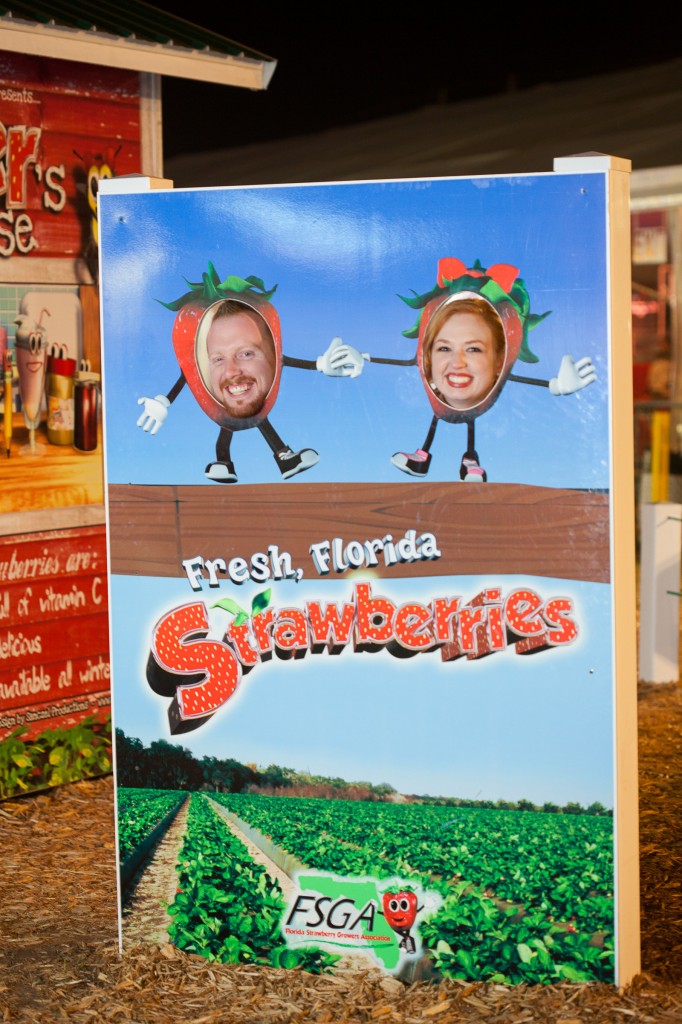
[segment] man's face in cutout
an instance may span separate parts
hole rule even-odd
[[[273,342],[265,339],[254,318],[245,312],[215,319],[210,327],[207,338],[207,349],[209,369],[208,387],[211,393],[224,407],[231,417],[241,419],[255,415],[262,407],[273,383],[275,372],[275,355]]]
[[[462,312],[451,316],[443,325],[433,343],[431,359],[432,382],[450,407],[460,410],[466,410],[478,404],[488,395],[499,375],[504,357],[496,352],[492,330],[482,317],[474,313]]]

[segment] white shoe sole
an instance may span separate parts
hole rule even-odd
[[[409,467],[406,459],[402,453],[397,453],[391,457],[391,463],[401,471],[408,475],[416,477],[423,477],[427,474],[429,466],[425,463],[426,468],[422,471],[415,470]]]
[[[287,479],[310,468],[319,462],[320,455],[312,450],[308,450],[301,453],[300,462],[294,467],[282,473],[282,478]]]
[[[237,477],[236,473],[230,471],[226,465],[219,463],[212,463],[207,466],[204,475],[210,480],[221,483],[232,483],[237,482]]]

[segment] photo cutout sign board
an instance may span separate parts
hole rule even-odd
[[[636,811],[628,797],[633,762],[620,754],[634,710],[634,682],[620,664],[622,621],[632,636],[619,546],[633,537],[613,513],[628,485],[617,452],[629,455],[613,398],[628,373],[629,348],[615,348],[627,301],[627,161],[572,159],[561,172],[527,176],[120,193],[113,182],[100,197],[108,517],[122,943],[164,941],[215,960],[334,972],[352,959],[403,979],[443,977],[514,984],[595,981],[623,984],[638,969]],[[175,895],[150,926],[135,888],[141,870]]]

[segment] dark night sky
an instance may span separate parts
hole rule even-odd
[[[203,8],[189,20],[277,58],[279,64],[267,91],[258,92],[165,78],[163,84],[165,156],[242,145],[270,138],[281,138],[415,109],[436,102],[452,102],[500,93],[510,88],[523,88],[659,62],[679,56],[682,48],[673,33],[666,34],[658,18],[655,26],[640,17],[636,24],[621,26],[618,41],[610,27],[595,25],[573,8],[554,8],[566,14],[547,27],[547,5],[541,20],[524,14],[520,4],[503,9],[479,6],[480,16],[473,15],[475,8],[452,5],[449,12],[440,4],[438,19],[429,8],[416,5],[407,18],[391,14],[392,21],[345,15],[342,5],[327,8],[323,23],[297,16],[287,4],[263,14],[257,6],[221,5],[210,10]],[[188,18],[186,0],[163,0],[155,6]]]

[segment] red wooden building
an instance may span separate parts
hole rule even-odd
[[[114,16],[95,4],[79,3],[77,17],[59,2],[43,6],[39,17],[31,4],[0,7],[0,354],[4,360],[3,441],[0,480],[0,798],[109,769],[108,716],[110,704],[106,559],[100,426],[97,410],[100,368],[96,195],[99,178],[136,173],[162,177],[160,78],[164,75],[265,89],[276,65],[271,58],[142,3],[118,7]]]

